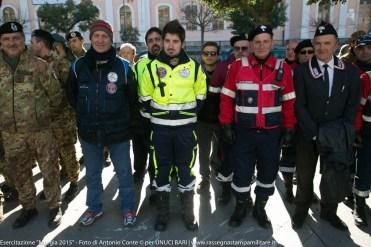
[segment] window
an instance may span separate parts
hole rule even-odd
[[[187,5],[186,7],[185,5],[184,11],[186,23],[186,29],[191,31],[196,30],[197,30],[197,25],[192,24],[191,21],[195,22],[197,17],[197,5]]]
[[[162,29],[170,20],[170,10],[169,6],[159,6],[158,9],[158,18],[159,28]]]
[[[324,21],[329,22],[330,18],[330,10],[331,4],[327,1],[321,1],[318,6],[318,22]]]
[[[3,10],[3,22],[7,22],[14,21],[16,20],[15,13],[14,9],[10,7],[5,7]]]
[[[132,28],[132,13],[130,7],[129,7],[126,5],[125,5],[120,8],[120,24],[121,30],[124,30]]]
[[[218,17],[214,16],[212,23],[212,29],[215,30],[224,30],[224,18],[222,17]]]

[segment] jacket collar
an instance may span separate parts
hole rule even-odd
[[[309,70],[313,78],[317,79],[321,77],[322,77],[322,72],[319,64],[316,57],[312,57],[308,64],[309,68]],[[345,66],[343,62],[335,56],[334,57],[334,69],[340,70],[344,70],[345,68]]]
[[[274,70],[276,65],[276,59],[271,53],[266,59],[263,64],[263,65],[271,70]],[[249,55],[248,57],[249,63],[250,63],[252,67],[258,66],[259,64],[259,62],[254,55]]]

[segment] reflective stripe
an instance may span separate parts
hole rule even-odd
[[[210,91],[208,92],[215,93],[220,93],[221,91],[221,87],[215,87],[209,86],[208,90]]]
[[[206,99],[206,95],[203,94],[201,95],[202,94],[196,96],[197,101],[198,100],[205,100]]]
[[[367,122],[371,122],[371,116],[362,115],[362,119]]]
[[[296,96],[295,92],[291,92],[291,93],[284,94],[282,97],[282,100],[285,101],[286,101],[296,98]]]
[[[368,197],[369,195],[369,190],[364,191],[360,191],[355,188],[353,188],[353,193],[357,195],[357,196],[364,197]]]
[[[141,96],[140,98],[139,96],[139,101],[142,102],[149,101],[147,100],[152,100],[152,97],[150,96]]]
[[[144,117],[149,119],[151,116],[152,115],[148,113],[143,111],[140,111],[141,115]]]
[[[360,104],[364,106],[367,102],[367,99],[362,97],[360,101]]]
[[[242,66],[247,67],[245,66],[249,66],[249,64],[248,60],[246,56],[244,56],[241,58]]]
[[[258,107],[252,107],[240,106],[236,105],[235,109],[237,112],[248,113],[253,114],[257,114],[258,112]]]
[[[178,184],[178,190],[182,193],[186,191],[193,191],[195,186],[196,180],[195,178],[191,183],[185,186],[184,186],[180,184]]]
[[[151,107],[152,107],[159,110],[187,110],[196,108],[197,104],[195,101],[193,102],[178,104],[169,104],[165,105],[157,104],[156,102],[152,101],[151,102]]]
[[[263,87],[263,91],[275,91],[281,88],[280,86],[273,84],[264,84]]]
[[[256,182],[256,186],[262,187],[265,188],[273,188],[274,186],[274,182],[270,184],[265,184],[257,180]]]
[[[262,113],[265,114],[270,113],[281,112],[282,108],[282,106],[277,106],[275,107],[263,107],[262,109]]]
[[[184,119],[173,120],[157,118],[152,116],[150,120],[151,120],[152,123],[161,125],[174,126],[185,125],[190,123],[194,123],[197,122],[197,117],[195,117]]]
[[[250,191],[250,187],[252,186],[244,187],[240,187],[236,186],[232,181],[231,185],[232,189],[236,191],[236,192],[245,193],[243,192],[248,192]]]
[[[275,70],[278,70],[282,64],[283,60],[284,59],[277,59],[275,67]]]
[[[227,177],[224,176],[220,173],[219,172],[216,178],[217,181],[224,182],[231,182],[233,178],[233,173],[232,173]]]
[[[296,169],[295,167],[287,167],[281,166],[280,168],[279,166],[279,171],[284,172],[293,173],[297,170]]]
[[[241,82],[237,83],[236,84],[236,88],[239,90],[254,90],[258,91],[259,89],[259,85],[254,83],[250,83]]]
[[[221,91],[221,93],[228,96],[232,98],[235,98],[235,92],[231,90],[224,87],[223,87]]]
[[[155,180],[153,184],[156,189],[156,191],[163,192],[171,192],[171,185],[169,184],[163,185],[165,186],[158,187],[156,182]]]

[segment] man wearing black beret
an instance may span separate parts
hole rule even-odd
[[[84,44],[84,40],[80,32],[76,31],[71,31],[66,35],[66,39],[71,50],[75,58],[79,58],[85,55],[86,51],[83,45]]]
[[[295,201],[296,206],[292,219],[292,228],[301,228],[307,216],[312,199],[313,191],[313,183],[318,157],[320,157],[322,174],[320,187],[321,197],[321,209],[320,218],[328,222],[334,227],[342,231],[348,231],[347,225],[336,215],[338,203],[344,199],[346,194],[347,173],[349,164],[350,151],[352,150],[353,124],[360,99],[360,80],[356,70],[351,64],[343,63],[334,54],[338,46],[337,32],[330,23],[322,22],[317,28],[313,40],[314,52],[315,56],[306,63],[299,65],[294,72],[294,78],[296,94],[295,110],[298,123],[297,166],[297,180],[298,186]],[[334,135],[333,130],[339,130]]]

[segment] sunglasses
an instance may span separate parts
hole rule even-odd
[[[248,50],[248,47],[244,47],[234,46],[234,50],[237,51],[244,51]]]
[[[207,56],[216,56],[217,54],[217,52],[211,51],[204,51],[203,50],[202,55]]]
[[[300,54],[304,55],[307,54],[312,54],[315,52],[312,50],[302,50],[304,51],[300,51]]]

